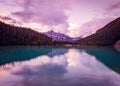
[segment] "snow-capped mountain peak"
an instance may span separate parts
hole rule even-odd
[[[43,33],[45,34],[49,37],[52,38],[53,41],[66,42],[74,42],[81,39],[81,37],[73,38],[70,37],[62,33],[58,33],[53,31],[53,30]]]

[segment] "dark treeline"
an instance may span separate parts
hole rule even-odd
[[[53,44],[55,46],[71,46],[75,43],[71,42],[64,41],[64,42],[57,41],[53,41],[52,45]]]
[[[59,45],[63,45],[61,46],[68,45],[68,46],[75,45],[73,46],[80,45],[96,45],[105,46],[114,45],[119,39],[120,41],[120,18],[117,18],[117,19],[108,24],[104,27],[96,32],[96,33],[89,36],[85,38],[81,39],[78,41],[73,43],[69,42],[66,42],[52,41],[52,39],[47,36],[46,35],[32,30],[28,28],[18,27],[5,24],[1,22],[0,23],[0,45],[54,45],[52,46]]]
[[[96,33],[91,35],[76,42],[75,44],[80,45],[99,45],[103,46],[114,45],[119,39],[120,41],[120,18],[117,18],[117,19],[108,24],[104,27],[96,32]]]
[[[52,41],[52,39],[51,39],[45,35],[42,34],[38,32],[32,30],[28,28],[18,27],[10,25],[8,25],[2,22],[0,22],[0,45],[51,45]]]

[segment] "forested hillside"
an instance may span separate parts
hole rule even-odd
[[[8,25],[2,22],[0,22],[0,45],[51,45],[52,41],[48,36],[42,34],[32,30],[28,28],[18,27],[10,25]]]
[[[108,24],[104,27],[101,29],[97,31],[96,32],[96,33],[91,35],[76,42],[75,44],[82,45],[104,45],[102,46],[114,45],[119,39],[120,41],[120,18],[117,18],[117,19]]]

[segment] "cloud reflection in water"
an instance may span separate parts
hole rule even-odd
[[[1,66],[0,69],[0,77],[1,75],[0,82],[0,86],[120,86],[120,82],[119,84],[120,79],[120,75],[116,73],[97,60],[95,57],[88,54],[85,51],[76,49],[74,48],[70,48],[72,49],[68,49],[68,50],[66,53],[53,56],[52,58],[46,55],[40,56],[34,59],[28,61],[24,61],[20,63],[18,62],[14,63],[14,66],[10,66],[8,63],[8,69],[3,69]]]

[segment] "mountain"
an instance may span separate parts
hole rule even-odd
[[[97,31],[96,32],[96,33],[91,35],[76,42],[75,43],[75,44],[80,45],[99,45],[103,46],[114,45],[119,39],[120,41],[120,18],[118,18],[116,19],[105,26],[101,29]]]
[[[28,28],[18,27],[6,24],[2,22],[0,22],[0,45],[51,45],[52,41],[50,37],[49,39],[49,37],[45,35],[32,30]]]
[[[53,41],[62,42],[74,42],[81,39],[81,37],[72,38],[64,34],[55,32],[52,30],[50,31],[44,33],[44,34],[51,38],[52,38]]]

